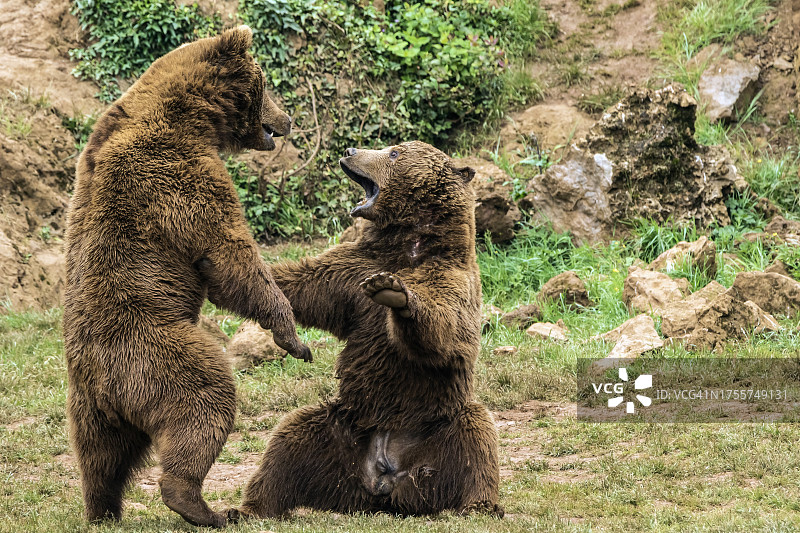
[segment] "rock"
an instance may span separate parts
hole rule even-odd
[[[285,352],[276,345],[271,332],[260,327],[257,323],[247,320],[242,323],[228,344],[228,353],[233,359],[235,369],[244,371],[252,368],[266,361],[281,360],[285,358]]]
[[[536,304],[528,304],[520,307],[505,314],[500,318],[500,322],[507,327],[511,329],[525,329],[538,320],[542,319],[542,313],[540,307]]]
[[[772,264],[765,269],[764,272],[776,273],[787,277],[793,279],[795,278],[789,271],[787,265],[783,261],[779,260],[775,260]]]
[[[514,355],[518,352],[518,348],[515,346],[500,346],[493,349],[493,354],[495,357],[506,356],[510,356]]]
[[[790,71],[794,68],[791,62],[781,57],[778,57],[773,61],[772,66],[779,70]]]
[[[596,305],[589,298],[584,282],[572,271],[566,271],[552,278],[542,286],[539,294],[540,298],[556,301],[563,301],[564,305],[568,307],[588,308]]]
[[[777,214],[764,229],[764,233],[771,235],[776,234],[785,240],[788,235],[793,235],[795,236],[800,235],[800,221],[788,220]]]
[[[502,310],[491,304],[485,305],[482,306],[482,332],[485,333],[495,326],[501,319],[504,313]]]
[[[652,262],[646,267],[650,270],[665,270],[668,272],[673,270],[682,262],[688,259],[707,276],[712,279],[716,277],[717,271],[716,248],[714,242],[710,240],[705,236],[701,236],[697,241],[691,242],[682,241],[672,248],[662,253]]]
[[[740,272],[736,277],[732,286],[728,291],[736,298],[743,301],[751,300],[767,313],[785,315],[789,317],[795,317],[800,311],[800,283],[789,277],[771,272]]]
[[[245,162],[253,176],[263,176],[263,181],[259,181],[259,191],[262,195],[266,192],[263,187],[272,180],[277,185],[282,173],[290,170],[303,163],[303,154],[289,141],[285,139],[276,139],[277,149],[270,151],[250,151],[234,156],[237,160]]]
[[[550,150],[558,146],[566,145],[573,139],[581,138],[586,134],[594,123],[592,118],[575,107],[562,104],[537,104],[514,116],[508,122],[501,130],[500,135],[503,151],[508,153],[518,150],[524,153],[525,147],[521,140],[530,145],[534,142],[530,139],[535,138],[540,150]]]
[[[608,196],[613,180],[613,166],[605,154],[593,154],[585,152],[573,146],[567,153],[562,162],[551,166],[546,172],[531,179],[528,185],[528,194],[520,202],[520,208],[533,211],[541,218],[550,222],[556,231],[570,231],[578,241],[592,243],[600,241],[608,234],[615,223]]]
[[[354,242],[361,238],[366,228],[372,223],[367,220],[359,217],[354,219],[353,224],[345,229],[341,234],[339,240],[340,243],[350,242]]]
[[[549,340],[557,342],[566,342],[568,330],[562,325],[550,323],[534,323],[526,330],[526,334],[537,339]]]
[[[505,172],[492,163],[476,157],[470,157],[457,160],[458,165],[470,166],[476,171],[476,175],[472,182],[476,197],[476,234],[479,241],[488,230],[491,234],[492,242],[499,243],[508,241],[513,238],[515,225],[522,220],[522,215],[512,197],[512,186],[506,182],[510,179]]]
[[[742,113],[746,111],[756,93],[756,87],[761,68],[754,64],[725,58],[714,63],[705,70],[699,79],[698,88],[700,101],[706,105],[706,114],[712,123],[722,119],[733,118],[735,112]]]
[[[201,329],[212,337],[221,347],[225,348],[230,341],[230,338],[221,329],[217,321],[205,315],[200,315],[198,325]]]
[[[692,70],[696,70],[701,69],[705,70],[710,62],[716,61],[723,55],[723,47],[717,43],[712,43],[702,49],[691,58],[688,62],[687,67]]]
[[[621,222],[637,218],[646,218],[661,224],[671,219],[676,224],[688,223],[707,228],[712,222],[726,226],[730,221],[725,201],[732,193],[746,186],[725,148],[699,146],[693,138],[697,102],[679,86],[670,85],[660,90],[636,89],[608,111],[590,130],[586,137],[577,141],[560,162],[551,166],[546,172],[531,179],[526,187],[527,195],[518,202],[521,208],[550,223],[556,231],[570,231],[577,242],[592,243],[624,235],[628,230]]]
[[[744,338],[752,334],[756,334],[766,331],[778,331],[780,327],[776,320],[752,301],[742,301],[733,296],[730,289],[705,306],[697,315],[697,324],[690,334],[684,337],[678,337],[674,339],[683,341],[686,348],[690,350],[705,349],[716,351],[722,350],[729,339]]]
[[[646,314],[640,314],[628,320],[618,327],[600,336],[605,340],[616,343],[606,358],[594,362],[592,366],[598,369],[605,369],[614,366],[614,360],[623,359],[633,359],[645,352],[663,347],[664,343],[656,331],[653,318]]]
[[[661,333],[667,337],[682,337],[692,332],[696,326],[698,313],[717,297],[726,291],[725,287],[714,280],[701,289],[682,300],[670,302],[661,312]]]
[[[740,235],[740,240],[737,240],[737,244],[740,242],[746,242],[753,243],[760,242],[765,245],[772,246],[781,244],[784,240],[776,234],[770,234],[763,232],[747,232]]]
[[[628,277],[624,280],[622,299],[630,310],[646,313],[659,311],[672,302],[680,300],[689,292],[689,285],[687,280],[683,278],[674,280],[667,275],[662,273],[642,269],[633,265],[629,270]]]

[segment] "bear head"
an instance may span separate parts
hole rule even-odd
[[[451,158],[436,148],[420,141],[412,141],[378,150],[348,148],[345,155],[339,162],[346,175],[365,189],[366,197],[351,212],[352,216],[365,218],[380,227],[391,225],[413,225],[432,220],[447,218],[452,215],[471,215],[474,210],[474,195],[470,182],[476,173],[471,167],[457,167]]]
[[[266,79],[260,67],[248,50],[252,44],[252,29],[243,25],[224,32],[219,35],[185,44],[156,60],[120,100],[128,114],[164,119],[184,130],[193,130],[209,137],[220,151],[235,152],[243,149],[272,150],[276,147],[274,138],[288,134],[291,129],[291,118],[278,107],[265,92]]]

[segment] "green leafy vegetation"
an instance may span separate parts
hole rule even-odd
[[[478,131],[498,122],[508,108],[541,96],[541,88],[519,67],[556,29],[536,2],[513,0],[497,5],[489,0],[421,1],[387,4],[385,13],[340,0],[240,0],[237,17],[254,29],[254,51],[266,74],[270,87],[298,125],[292,141],[310,161],[301,174],[267,177],[261,185],[236,164],[238,189],[248,196],[247,215],[258,235],[274,237],[328,235],[350,222],[341,219],[357,202],[357,190],[337,170],[337,160],[347,146],[381,146],[418,138],[445,147],[462,133]],[[74,11],[92,40],[86,48],[72,51],[78,75],[99,82],[103,99],[119,96],[118,80],[139,76],[156,57],[195,37],[212,34],[221,29],[220,18],[204,16],[196,5],[176,5],[167,0],[140,0],[133,2],[82,0],[74,3]]]
[[[79,77],[96,81],[100,88],[99,98],[110,102],[120,96],[119,80],[140,76],[155,59],[189,40],[215,32],[220,26],[220,19],[203,16],[197,5],[177,5],[171,0],[74,0],[72,13],[78,16],[82,29],[90,35],[91,43],[85,48],[74,49],[70,53],[71,57],[78,62],[75,72]]]

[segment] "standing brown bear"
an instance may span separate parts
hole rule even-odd
[[[456,167],[447,155],[422,142],[410,142],[378,151],[349,149],[340,163],[346,174],[365,189],[367,198],[351,213],[372,221],[358,241],[341,244],[316,257],[273,265],[274,279],[291,303],[298,323],[328,331],[347,342],[335,365],[340,384],[338,395],[327,404],[299,409],[287,415],[272,433],[262,464],[244,493],[243,516],[278,517],[299,506],[343,512],[384,511],[411,515],[478,509],[502,515],[498,502],[499,478],[497,436],[489,411],[474,400],[473,371],[480,347],[481,289],[475,250],[474,196],[470,183],[475,171]]]
[[[211,511],[201,495],[203,481],[232,429],[235,412],[235,390],[231,367],[214,341],[197,327],[200,308],[207,296],[214,304],[252,318],[273,331],[276,342],[295,356],[310,360],[310,351],[298,339],[289,303],[276,286],[247,227],[237,194],[218,152],[244,149],[273,150],[273,137],[289,133],[291,121],[265,94],[265,77],[249,52],[252,31],[245,26],[183,46],[155,61],[139,80],[100,117],[78,164],[77,181],[68,216],[67,249],[67,285],[64,314],[65,350],[69,376],[68,411],[72,441],[81,473],[87,519],[120,518],[123,490],[153,444],[160,456],[163,473],[160,483],[163,502],[194,525],[225,526],[228,517]]]

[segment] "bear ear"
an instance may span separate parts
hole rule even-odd
[[[465,184],[466,183],[470,183],[475,176],[475,171],[472,167],[464,166],[466,167],[459,168],[453,167],[453,170],[461,176]]]
[[[253,31],[248,25],[240,25],[219,35],[218,42],[218,46],[221,53],[232,56],[243,55],[247,53],[252,44],[253,38]]]

